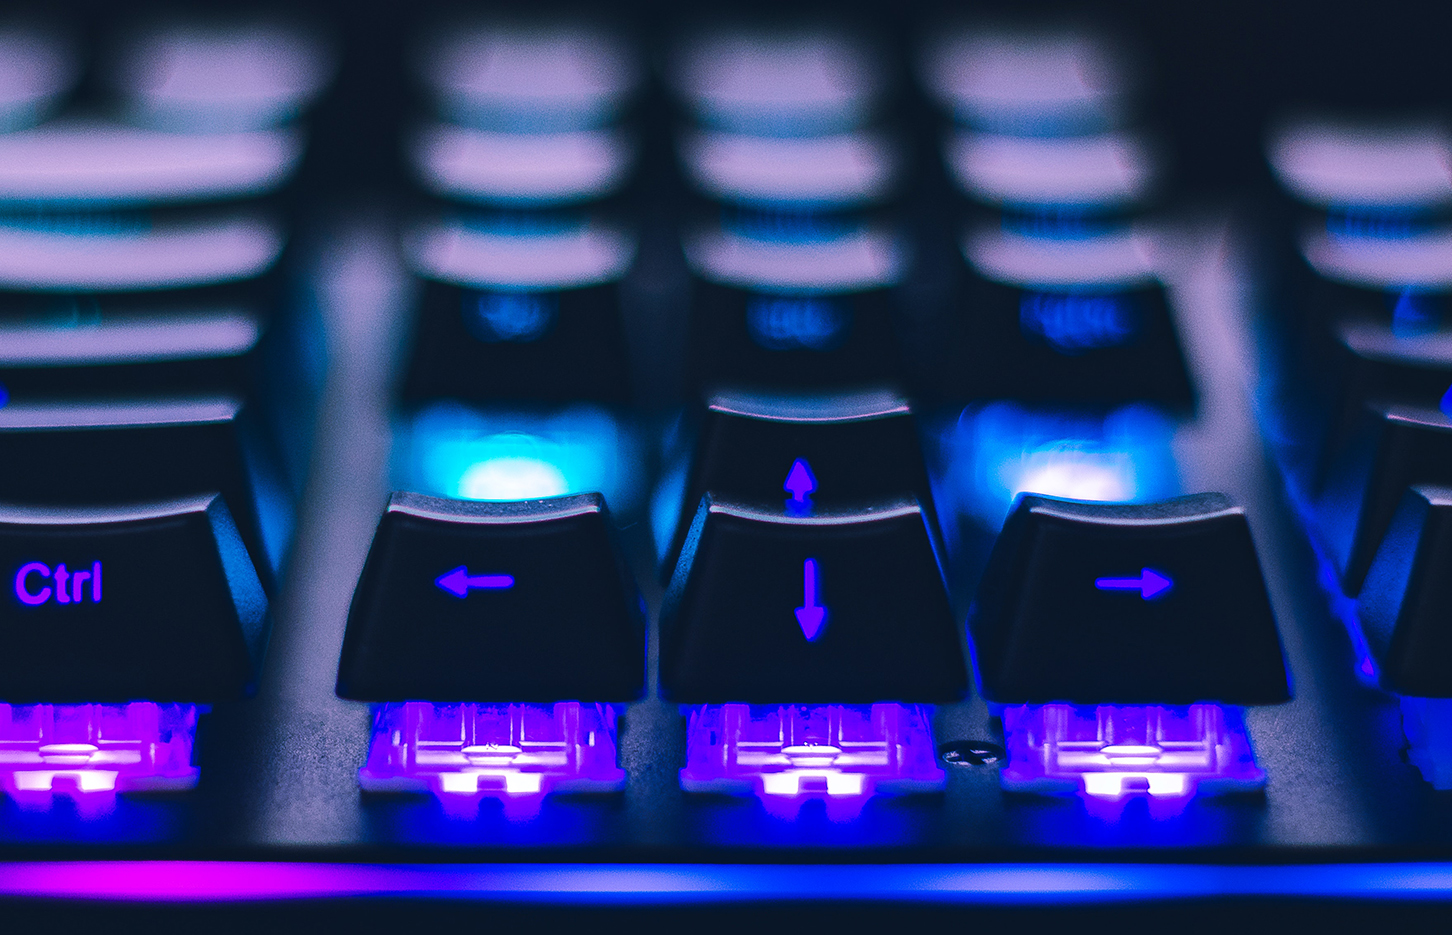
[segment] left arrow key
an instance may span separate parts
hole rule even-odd
[[[508,502],[458,501],[398,492],[392,497],[379,525],[351,607],[336,687],[344,698],[371,701],[500,702],[629,701],[643,693],[645,673],[645,623],[636,589],[619,552],[603,497],[597,494]]]

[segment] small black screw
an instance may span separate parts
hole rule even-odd
[[[987,766],[1000,764],[1005,756],[1005,750],[1000,746],[990,742],[973,740],[952,741],[938,746],[938,754],[945,763],[957,766]]]

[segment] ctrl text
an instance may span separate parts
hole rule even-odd
[[[102,563],[95,560],[89,570],[69,570],[65,564],[59,564],[53,569],[42,562],[32,562],[22,565],[14,577],[14,591],[17,598],[25,605],[36,606],[52,601],[59,604],[83,604],[88,594],[91,603],[99,603],[102,599]]]

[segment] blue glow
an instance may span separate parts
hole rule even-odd
[[[1126,296],[1026,292],[1020,302],[1020,327],[1026,335],[1040,337],[1061,354],[1075,355],[1086,351],[1129,344],[1135,337],[1137,330],[1136,318]]]
[[[1174,424],[1160,412],[1147,406],[1131,405],[1105,413],[1067,414],[1057,409],[1035,409],[1007,401],[967,407],[940,439],[947,462],[941,495],[946,507],[975,516],[995,530],[1001,525],[1018,493],[1033,493],[1086,501],[1123,502],[1154,500],[1176,495],[1179,489],[1171,443]]]
[[[1399,293],[1393,306],[1392,327],[1393,334],[1399,337],[1408,337],[1426,334],[1437,330],[1440,323],[1440,311],[1434,299],[1408,287]]]
[[[465,598],[471,589],[497,590],[513,588],[515,578],[506,574],[482,575],[474,576],[468,574],[466,566],[462,565],[436,578],[435,584],[440,588],[460,598]]]
[[[31,898],[77,898],[116,902],[208,902],[339,897],[416,897],[504,903],[643,904],[719,904],[767,900],[802,902],[829,900],[979,905],[1126,904],[1153,900],[1236,897],[1317,897],[1440,901],[1452,898],[1452,863],[1254,864],[1084,863],[916,864],[726,864],[490,863],[392,864],[238,861],[17,861],[0,864],[0,896]]]
[[[515,342],[523,343],[536,340],[543,336],[554,322],[557,312],[558,298],[552,294],[538,293],[505,293],[489,292],[465,300],[464,317],[466,327],[473,336],[486,343]]]
[[[1369,238],[1374,239],[1401,239],[1408,238],[1425,230],[1428,225],[1423,221],[1419,221],[1413,210],[1409,209],[1359,207],[1354,209],[1329,210],[1326,220],[1326,229],[1329,236],[1344,239]]]
[[[1452,419],[1452,385],[1448,389],[1441,398],[1439,406],[1442,412]]]
[[[8,389],[2,384],[0,384],[0,409],[7,405],[10,399],[10,395]]]
[[[817,602],[820,589],[820,574],[817,561],[808,557],[803,563],[803,605],[795,609],[794,613],[804,636],[808,642],[813,642],[822,634],[827,614],[826,608]]]
[[[1104,577],[1095,579],[1095,588],[1102,590],[1135,590],[1140,592],[1140,597],[1145,600],[1151,600],[1163,595],[1173,586],[1173,580],[1161,573],[1149,568],[1142,568],[1140,578],[1122,578]]]
[[[71,573],[63,562],[53,569],[41,562],[28,562],[19,568],[14,579],[14,593],[20,602],[29,606],[45,605],[53,596],[56,603],[81,605],[89,595],[91,603],[99,603],[102,599],[102,562],[94,561],[90,571],[78,570]],[[32,581],[35,577],[42,581],[50,578],[55,586],[44,585],[33,587]],[[85,586],[87,581],[91,582],[89,588]]]
[[[782,488],[791,495],[786,501],[786,510],[797,515],[804,515],[811,512],[812,504],[809,495],[816,490],[816,480],[808,462],[804,459],[796,459],[793,463]]]
[[[1452,698],[1427,698],[1399,696],[1403,728],[1408,741],[1407,759],[1436,790],[1452,790]]]
[[[600,491],[613,509],[628,509],[640,495],[640,460],[633,437],[621,422],[599,406],[577,405],[544,413],[472,409],[453,402],[443,402],[420,409],[396,434],[395,469],[398,487],[444,497],[479,500],[518,500]]]
[[[819,351],[829,350],[841,343],[850,325],[850,313],[835,300],[815,297],[757,296],[748,299],[747,324],[752,341],[769,350],[788,350],[805,349]]]

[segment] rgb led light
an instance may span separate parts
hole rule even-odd
[[[544,796],[552,792],[611,792],[623,788],[627,776],[616,764],[616,710],[612,705],[571,702],[535,704],[436,703],[416,701],[376,705],[368,759],[359,772],[360,786],[370,792],[433,792],[451,813],[473,814],[485,796],[503,800],[511,818],[535,815]]]
[[[1090,799],[1120,800],[1134,795],[1182,802],[1196,795],[1262,790],[1267,776],[1256,764],[1239,708],[1199,703],[1182,707],[1130,705],[1077,706],[1065,704],[1007,706],[1002,715],[1009,764],[1001,772],[1002,787],[1010,791],[1046,793],[1077,793]]]
[[[743,704],[705,705],[688,707],[687,764],[679,776],[685,791],[758,795],[772,812],[789,818],[806,799],[823,799],[843,806],[828,813],[836,817],[853,816],[873,794],[939,791],[947,779],[937,763],[931,732],[931,706],[883,703],[871,705],[801,705],[759,706]]]
[[[200,771],[191,762],[199,707],[194,705],[135,702],[123,704],[63,704],[0,705],[0,788],[24,807],[47,808],[58,793],[89,805],[109,803],[117,792],[187,789],[196,785]]]

